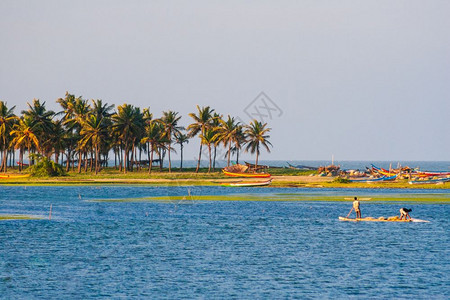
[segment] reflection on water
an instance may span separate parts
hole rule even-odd
[[[412,216],[432,221],[429,223],[355,223],[339,222],[336,217],[348,214],[351,204],[343,202],[270,202],[238,201],[93,202],[83,200],[114,198],[135,198],[155,196],[182,196],[188,194],[185,187],[144,187],[118,186],[98,187],[81,186],[77,187],[0,187],[0,213],[41,215],[46,216],[52,203],[52,220],[21,220],[0,222],[0,292],[3,298],[109,298],[114,297],[191,298],[373,298],[377,297],[390,298],[444,298],[450,293],[449,260],[449,206],[445,204],[397,203],[362,203],[362,215],[385,216],[398,214],[398,210],[403,204],[413,208]],[[226,193],[298,193],[352,195],[398,193],[421,194],[421,191],[277,189],[229,189],[218,187],[192,187],[193,195],[220,195]],[[448,195],[446,190],[426,191]]]

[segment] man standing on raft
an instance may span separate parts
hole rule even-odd
[[[359,202],[357,197],[354,197],[353,205],[353,209],[355,210],[357,220],[358,218],[362,218],[361,215],[360,206],[360,202]]]

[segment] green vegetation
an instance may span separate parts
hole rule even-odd
[[[39,177],[50,177],[65,176],[66,174],[65,170],[62,167],[62,166],[50,160],[46,157],[44,157],[38,154],[33,154],[32,153],[31,158],[37,162],[26,170],[29,171],[32,176]]]
[[[0,221],[5,220],[40,220],[44,218],[30,215],[10,215],[0,214]]]

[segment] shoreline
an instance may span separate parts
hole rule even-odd
[[[45,178],[13,178],[0,180],[0,186],[28,186],[35,185],[46,186],[102,185],[140,185],[163,186],[220,186],[227,183],[234,182],[247,182],[262,181],[261,179],[249,178],[230,178],[216,172],[211,174],[203,173],[194,174],[184,173],[157,173],[148,178],[148,174],[143,175],[142,173],[117,174],[110,176],[103,174],[100,176],[80,174],[61,177]],[[431,184],[411,185],[405,180],[390,182],[364,183],[366,182],[356,183],[358,182],[343,183],[335,182],[335,177],[325,177],[305,175],[274,175],[272,184],[266,187],[279,188],[298,188],[302,187],[313,188],[345,188],[368,189],[378,188],[389,189],[450,189],[450,182],[439,184]]]

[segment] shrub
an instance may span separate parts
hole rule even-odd
[[[32,176],[39,177],[47,177],[62,176],[66,175],[65,171],[62,166],[49,159],[48,158],[38,154],[32,154],[30,158],[36,161],[35,165],[30,166],[29,171]]]
[[[338,183],[350,183],[350,180],[345,178],[339,177],[338,177],[334,179],[333,182]]]

